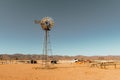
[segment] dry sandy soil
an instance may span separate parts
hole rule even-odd
[[[56,67],[53,69],[42,69],[40,64],[1,64],[0,67],[0,80],[120,80],[120,66],[116,66],[118,67],[115,69],[111,66],[112,67],[107,67],[107,69],[102,69],[94,67],[92,68],[89,67],[88,64],[76,64],[65,63],[61,64],[57,64],[52,67]]]

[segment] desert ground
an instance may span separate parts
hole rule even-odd
[[[90,64],[82,64],[66,63],[58,63],[60,64],[55,64],[51,66],[54,68],[47,69],[43,69],[41,64],[0,64],[0,80],[120,80],[120,66],[118,65],[116,69],[112,66],[107,66],[107,68],[105,69],[103,69],[95,67],[90,67]]]

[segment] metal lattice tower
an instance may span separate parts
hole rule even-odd
[[[53,19],[49,17],[47,17],[43,18],[43,19],[39,21],[35,20],[35,23],[40,24],[42,28],[45,32],[44,38],[43,51],[43,55],[42,64],[46,66],[43,67],[47,68],[49,65],[48,52],[51,52],[52,55],[51,45],[50,44],[49,32],[54,25],[54,23]]]

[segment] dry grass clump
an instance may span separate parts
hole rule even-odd
[[[48,66],[42,66],[34,67],[32,68],[36,70],[41,69],[54,69],[58,68],[52,65],[46,65]]]

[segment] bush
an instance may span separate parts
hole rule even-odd
[[[57,61],[56,60],[52,60],[51,63],[53,64],[57,64]]]
[[[35,60],[31,60],[31,64],[37,64],[37,61]]]

